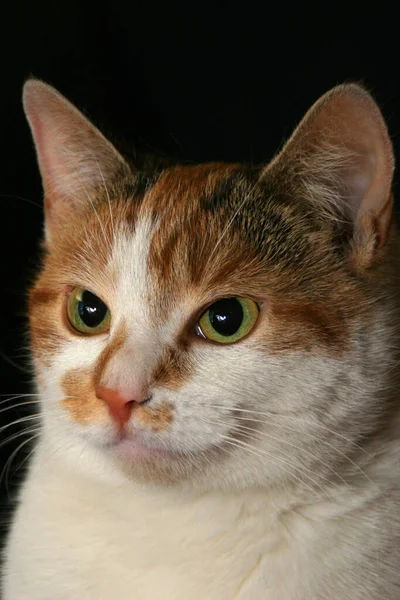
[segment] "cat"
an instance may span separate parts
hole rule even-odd
[[[383,118],[369,91],[352,82],[336,87],[317,100],[273,161],[261,166],[216,163],[139,169],[128,162],[86,117],[49,85],[31,78],[24,86],[24,108],[32,131],[44,188],[45,221],[43,265],[29,296],[30,339],[37,387],[41,400],[41,433],[22,489],[6,548],[2,580],[5,600],[399,600],[400,596],[400,530],[399,251],[392,206],[393,150]]]

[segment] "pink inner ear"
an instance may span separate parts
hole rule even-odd
[[[342,175],[344,188],[343,193],[344,212],[348,214],[349,218],[355,220],[366,198],[375,178],[377,163],[376,156],[370,152],[364,156],[354,157],[354,165],[347,171],[345,169]]]
[[[30,118],[30,123],[37,151],[40,169],[42,176],[43,184],[46,194],[47,200],[50,200],[52,188],[51,182],[55,180],[57,176],[56,173],[60,173],[61,178],[62,165],[57,163],[57,153],[52,152],[51,140],[46,140],[45,136],[46,131],[39,117],[34,112]]]
[[[92,125],[88,119],[54,89],[40,81],[30,79],[25,85],[23,98],[26,115],[31,128],[36,147],[46,199],[46,208],[51,207],[51,211],[46,213],[47,229],[55,226],[65,210],[65,204],[69,205],[68,213],[73,206],[77,209],[90,201],[92,191],[102,185],[117,172],[123,169],[129,173],[129,168],[121,156],[107,139]]]
[[[364,198],[373,181],[377,163],[375,154],[369,153],[365,160],[365,166],[363,170],[356,171],[351,177],[351,189],[354,190],[354,194],[353,194],[355,198]]]
[[[390,219],[390,200],[394,163],[392,147],[383,118],[376,104],[367,91],[357,85],[351,84],[337,87],[326,94],[312,107],[300,124],[272,166],[282,161],[299,165],[297,171],[300,181],[304,182],[306,191],[314,192],[313,202],[325,209],[328,214],[332,211],[337,214],[345,215],[354,222],[357,231],[362,215],[373,216],[380,239],[384,240]]]

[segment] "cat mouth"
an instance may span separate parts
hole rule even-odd
[[[113,446],[113,450],[117,456],[131,461],[142,460],[153,460],[159,458],[166,457],[172,454],[172,453],[166,450],[147,446],[140,440],[136,438],[124,437]]]

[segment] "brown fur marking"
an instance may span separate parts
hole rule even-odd
[[[167,402],[163,402],[159,405],[154,407],[138,405],[134,412],[134,417],[141,426],[149,428],[154,432],[159,432],[165,430],[173,421],[173,406]]]
[[[112,357],[122,348],[126,341],[128,335],[125,321],[122,321],[118,329],[97,360],[93,376],[93,382],[96,389],[101,380],[103,387],[107,387],[105,381],[102,381],[105,371]]]
[[[323,348],[330,355],[341,355],[350,348],[349,334],[339,312],[318,302],[312,303],[281,303],[277,302],[270,305],[267,309],[266,319],[268,323],[267,331],[263,330],[263,344],[273,353],[277,353],[300,350],[309,351],[318,346],[320,352]]]
[[[73,421],[82,424],[87,424],[95,422],[105,422],[109,420],[109,414],[106,405],[96,397],[93,384],[93,373],[92,369],[84,369],[78,368],[69,371],[61,378],[61,386],[65,394],[65,398],[61,401],[61,405],[67,409]]]
[[[165,171],[144,201],[142,209],[153,210],[157,206],[161,215],[160,224],[153,238],[149,256],[149,270],[159,294],[151,300],[154,318],[163,322],[179,301],[184,304],[189,295],[198,298],[198,307],[225,296],[240,295],[265,303],[266,316],[270,326],[263,339],[271,352],[323,346],[327,353],[345,352],[349,346],[347,327],[342,322],[344,317],[350,317],[349,281],[342,269],[344,261],[335,251],[334,228],[329,221],[322,222],[316,210],[310,205],[295,198],[296,191],[275,175],[271,180],[259,181],[257,173],[235,165],[213,164],[196,167],[179,167]],[[156,381],[165,386],[179,387],[191,373],[179,351],[168,349],[156,372]],[[183,332],[177,332],[178,340]]]
[[[164,352],[153,374],[154,385],[164,387],[170,390],[176,391],[184,385],[194,373],[194,366],[187,351],[181,347],[167,347]]]
[[[131,225],[133,233],[136,220],[149,215],[160,221],[154,234],[148,258],[149,274],[157,291],[148,301],[153,323],[162,325],[173,311],[187,303],[188,296],[198,302],[193,311],[224,296],[238,295],[250,297],[263,304],[264,323],[256,327],[253,336],[272,352],[317,348],[334,355],[348,351],[351,320],[359,318],[359,311],[374,275],[372,269],[363,275],[364,280],[355,281],[354,262],[369,264],[375,232],[366,228],[366,255],[354,249],[337,229],[337,223],[318,211],[317,198],[309,199],[298,185],[298,175],[291,172],[289,161],[283,161],[281,169],[273,168],[261,175],[261,169],[222,164],[169,167],[152,179],[152,185],[142,184],[136,194],[134,182],[111,188],[114,225],[110,222],[108,202],[101,189],[95,207],[110,242],[122,224]],[[61,231],[45,260],[45,267],[31,295],[30,309],[32,340],[35,355],[49,361],[53,352],[63,343],[72,339],[61,324],[61,288],[67,284],[88,282],[106,303],[112,291],[113,264],[107,272],[110,249],[105,242],[96,215],[90,206]],[[190,360],[190,344],[185,348],[166,349],[153,375],[154,384],[177,390],[191,377],[194,367]],[[124,344],[128,332],[122,328],[103,352],[94,370],[94,386],[99,383],[111,358]],[[176,331],[176,340],[189,337],[190,313],[185,331]],[[83,255],[93,258],[90,266],[80,259]],[[382,248],[382,260],[387,249]]]
[[[31,341],[34,357],[46,365],[48,365],[52,356],[68,338],[62,324],[61,314],[62,308],[63,292],[59,292],[42,288],[35,287],[30,291],[29,302],[30,329]]]

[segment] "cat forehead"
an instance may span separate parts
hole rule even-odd
[[[194,168],[175,168],[164,171],[141,198],[134,197],[131,207],[132,213],[129,218],[123,207],[114,237],[113,246],[108,263],[121,298],[143,307],[145,311],[165,317],[165,312],[180,314],[179,304],[195,307],[213,297],[220,289],[229,272],[229,261],[239,259],[235,245],[229,244],[229,257],[226,253],[225,235],[229,238],[237,228],[232,218],[240,205],[245,203],[251,182],[239,168],[233,165],[208,165]],[[238,239],[236,245],[241,246]]]
[[[33,332],[39,331],[35,343],[46,351],[69,338],[59,322],[66,288],[77,286],[93,291],[110,307],[115,326],[124,325],[129,338],[136,343],[153,341],[155,345],[188,347],[188,338],[203,310],[218,299],[231,296],[241,296],[275,307],[285,321],[315,319],[316,309],[305,309],[313,298],[333,297],[348,289],[345,270],[336,268],[337,256],[329,231],[319,231],[311,213],[304,212],[302,205],[276,192],[278,186],[258,181],[258,175],[251,181],[240,170],[236,178],[235,167],[226,167],[215,177],[214,168],[188,168],[163,171],[159,176],[147,182],[142,177],[140,184],[108,185],[83,215],[72,215],[70,221],[49,244],[42,271],[30,295],[30,313]]]
[[[246,249],[261,258],[265,252],[270,253],[271,246],[282,246],[290,239],[290,246],[295,242],[294,238],[308,233],[313,227],[304,227],[305,221],[295,217],[303,216],[305,206],[295,201],[285,192],[277,189],[276,182],[263,175],[260,169],[235,165],[215,163],[195,166],[180,166],[167,169],[152,177],[139,179],[139,184],[134,183],[132,191],[128,188],[121,192],[122,202],[118,202],[118,194],[113,208],[121,225],[128,224],[134,232],[137,223],[145,219],[151,219],[157,224],[150,249],[153,259],[162,255],[164,265],[175,250],[175,257],[198,266],[207,253],[224,254],[226,247],[230,252],[240,248],[243,255]],[[102,197],[104,216],[108,220],[108,197]]]
[[[85,213],[71,216],[71,226],[63,229],[52,245],[47,260],[48,271],[55,280],[70,280],[108,297],[111,284],[117,280],[138,290],[134,294],[139,298],[139,281],[146,281],[152,292],[146,294],[146,301],[153,301],[162,311],[174,298],[202,294],[198,301],[231,294],[262,295],[267,270],[269,288],[273,283],[274,273],[305,266],[314,253],[309,235],[313,230],[312,219],[302,218],[302,206],[276,193],[276,188],[266,179],[261,180],[260,171],[235,165],[218,165],[212,164],[192,167],[173,167],[147,177],[143,176],[121,185],[107,185],[90,205],[85,207]]]
[[[265,260],[276,263],[288,260],[290,252],[295,256],[297,247],[296,239],[304,244],[308,231],[301,231],[301,220],[293,218],[293,208],[291,203],[271,192],[268,180],[262,181],[258,170],[247,169],[237,165],[217,165],[213,164],[194,167],[177,167],[163,171],[140,198],[136,192],[133,197],[128,213],[123,202],[117,210],[120,216],[118,223],[119,231],[123,231],[124,247],[128,248],[132,242],[132,252],[120,251],[114,256],[123,257],[127,268],[130,257],[134,262],[141,253],[147,254],[146,267],[158,284],[157,288],[181,290],[186,292],[193,287],[212,290],[226,283],[234,287],[254,274],[254,268]],[[106,218],[110,208],[103,202],[103,213]]]

